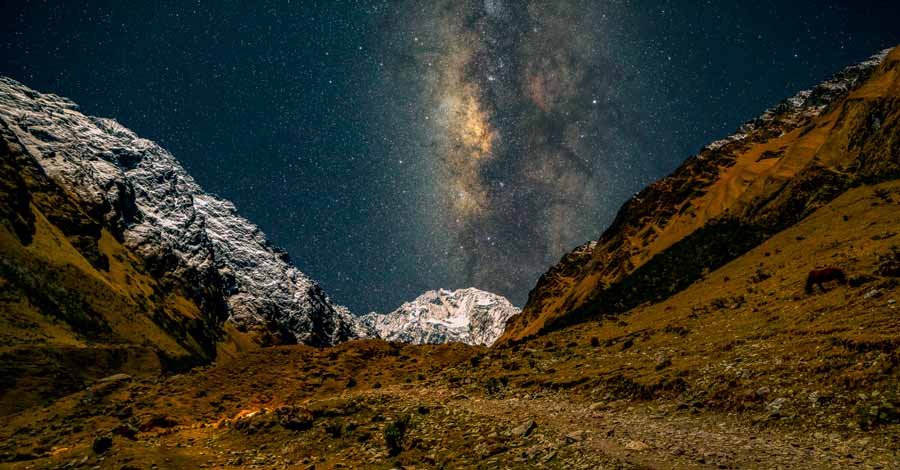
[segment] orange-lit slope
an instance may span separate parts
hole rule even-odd
[[[812,90],[799,93],[740,128],[736,134],[709,145],[688,160],[669,176],[645,188],[624,205],[611,225],[598,240],[575,249],[540,278],[521,314],[512,318],[498,344],[536,334],[563,317],[594,299],[604,290],[711,221],[727,217],[773,229],[783,228],[839,194],[850,185],[888,177],[898,169],[898,114],[900,107],[900,48],[895,48],[858,65],[850,67]]]

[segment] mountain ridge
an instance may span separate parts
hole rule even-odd
[[[705,270],[714,269],[783,228],[790,225],[858,181],[898,172],[896,160],[891,158],[895,127],[889,125],[896,116],[897,74],[900,52],[897,48],[883,50],[863,62],[848,67],[812,89],[795,94],[739,128],[733,135],[709,144],[666,177],[648,186],[626,202],[599,239],[574,249],[539,279],[520,315],[512,318],[498,343],[506,343],[598,314],[622,312],[645,301],[657,300],[687,286]],[[691,247],[701,247],[717,234],[709,224],[719,224],[737,240],[721,239],[716,246],[724,253],[696,253]],[[887,150],[874,149],[869,134],[886,132]],[[677,272],[677,263],[697,266],[687,276]],[[655,266],[633,275],[653,259]],[[853,148],[854,143],[870,143],[866,148]],[[663,283],[658,273],[671,277]],[[653,293],[642,296],[637,290]]]
[[[293,266],[285,252],[272,246],[258,227],[240,216],[231,202],[204,192],[172,155],[151,141],[141,138],[114,120],[82,115],[73,101],[54,95],[38,93],[11,79],[0,76],[0,118],[49,177],[84,206],[88,214],[106,225],[115,237],[144,259],[151,270],[163,275],[188,278],[212,288],[225,298],[229,321],[241,330],[251,332],[264,344],[299,342],[312,345],[328,345],[350,338],[351,326],[335,310],[333,304],[318,284]],[[200,304],[215,302],[214,296],[197,295]]]

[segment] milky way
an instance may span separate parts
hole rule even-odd
[[[674,0],[365,0],[218,2],[128,2],[44,0],[5,2],[0,21],[0,72],[38,90],[70,97],[86,114],[111,117],[170,150],[205,189],[234,202],[241,214],[255,223],[336,301],[356,312],[388,311],[430,289],[474,286],[502,294],[521,307],[538,277],[571,248],[598,237],[627,197],[664,175],[706,143],[722,137],[784,97],[822,81],[836,70],[900,42],[898,2],[817,1],[689,2]]]
[[[625,153],[635,136],[622,108],[623,67],[611,59],[611,38],[615,33],[609,23],[610,3],[599,8],[594,1],[524,2],[488,0],[477,2],[410,2],[390,28],[398,59],[389,65],[398,82],[415,81],[401,88],[418,92],[405,117],[426,122],[413,137],[425,142],[412,158],[425,159],[422,189],[433,204],[420,208],[421,223],[428,228],[424,235],[430,244],[442,243],[450,281],[506,294],[520,303],[538,275],[572,247],[596,237],[601,210],[605,216],[609,202],[609,170],[632,156]]]

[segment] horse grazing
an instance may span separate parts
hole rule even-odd
[[[838,281],[842,284],[847,284],[845,273],[840,268],[827,268],[823,269],[810,271],[807,278],[805,291],[811,295],[814,291],[814,286],[817,285],[822,291],[826,291],[826,290],[823,284],[832,281]]]

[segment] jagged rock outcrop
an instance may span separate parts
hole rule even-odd
[[[520,315],[512,318],[500,342],[515,340],[593,316],[622,312],[645,302],[661,300],[698,279],[702,274],[735,258],[776,232],[795,223],[853,185],[896,177],[900,172],[900,49],[882,51],[860,64],[850,66],[813,89],[800,92],[740,127],[733,135],[710,144],[684,162],[674,173],[642,190],[623,205],[615,219],[595,243],[581,246],[566,256],[539,279]]]
[[[224,299],[227,320],[241,331],[250,332],[263,344],[296,341],[312,345],[329,345],[353,337],[354,319],[338,312],[320,286],[292,265],[286,253],[272,246],[259,228],[239,215],[232,203],[204,192],[171,154],[151,141],[139,137],[112,119],[84,116],[73,102],[55,95],[38,93],[11,79],[0,77],[0,120],[8,140],[39,166],[40,171],[73,198],[87,217],[73,214],[73,221],[93,219],[109,230],[116,239],[141,257],[155,277],[178,279],[191,290],[190,296],[203,310],[214,309]],[[103,269],[104,258],[90,249],[100,234],[83,234],[82,253],[98,268]],[[18,233],[29,220],[18,216],[19,210],[5,218]]]
[[[453,342],[458,342],[474,345],[491,345],[501,334],[508,319],[519,312],[507,299],[499,295],[471,288],[452,291],[443,289],[429,291],[410,302],[406,302],[397,309],[387,314],[371,313],[360,318],[361,322],[373,332],[375,336],[386,340],[406,342],[414,344],[439,344]]]

